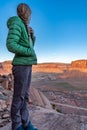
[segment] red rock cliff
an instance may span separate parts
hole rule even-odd
[[[69,67],[74,68],[85,68],[83,69],[87,68],[87,60],[75,60],[77,61],[72,61],[71,64],[71,66]]]

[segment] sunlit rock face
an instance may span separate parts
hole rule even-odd
[[[77,61],[72,61],[71,63],[71,67],[74,68],[87,68],[87,60],[75,60]]]
[[[69,70],[76,70],[74,69],[79,70],[85,72],[87,72],[87,60],[75,60],[77,61],[72,61],[71,64],[61,63],[43,63],[35,65],[33,65],[33,70],[32,68],[33,72],[42,72],[57,73],[62,73]],[[1,75],[6,74],[12,73],[12,67],[11,62],[13,61],[6,61],[1,63],[0,64],[0,73]]]

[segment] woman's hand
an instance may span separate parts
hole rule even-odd
[[[29,32],[32,38],[34,35],[34,31],[31,27],[27,28],[29,29]]]

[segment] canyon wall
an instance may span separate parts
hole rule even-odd
[[[56,73],[63,73],[64,71],[73,70],[77,70],[85,72],[87,72],[87,60],[75,60],[77,61],[72,61],[71,64],[61,63],[43,63],[35,65],[33,65],[33,72],[41,72]],[[12,68],[11,61],[4,61],[6,62],[1,62],[0,65],[0,75],[7,74],[11,73],[12,71],[11,72]]]

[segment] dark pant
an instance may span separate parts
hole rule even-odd
[[[16,130],[20,125],[22,125],[26,126],[28,124],[29,120],[29,115],[27,107],[27,105],[28,101],[27,103],[29,96],[29,91],[31,79],[32,66],[13,66],[12,71],[14,78],[14,90],[12,103],[11,108],[11,114],[12,126],[12,130]]]

